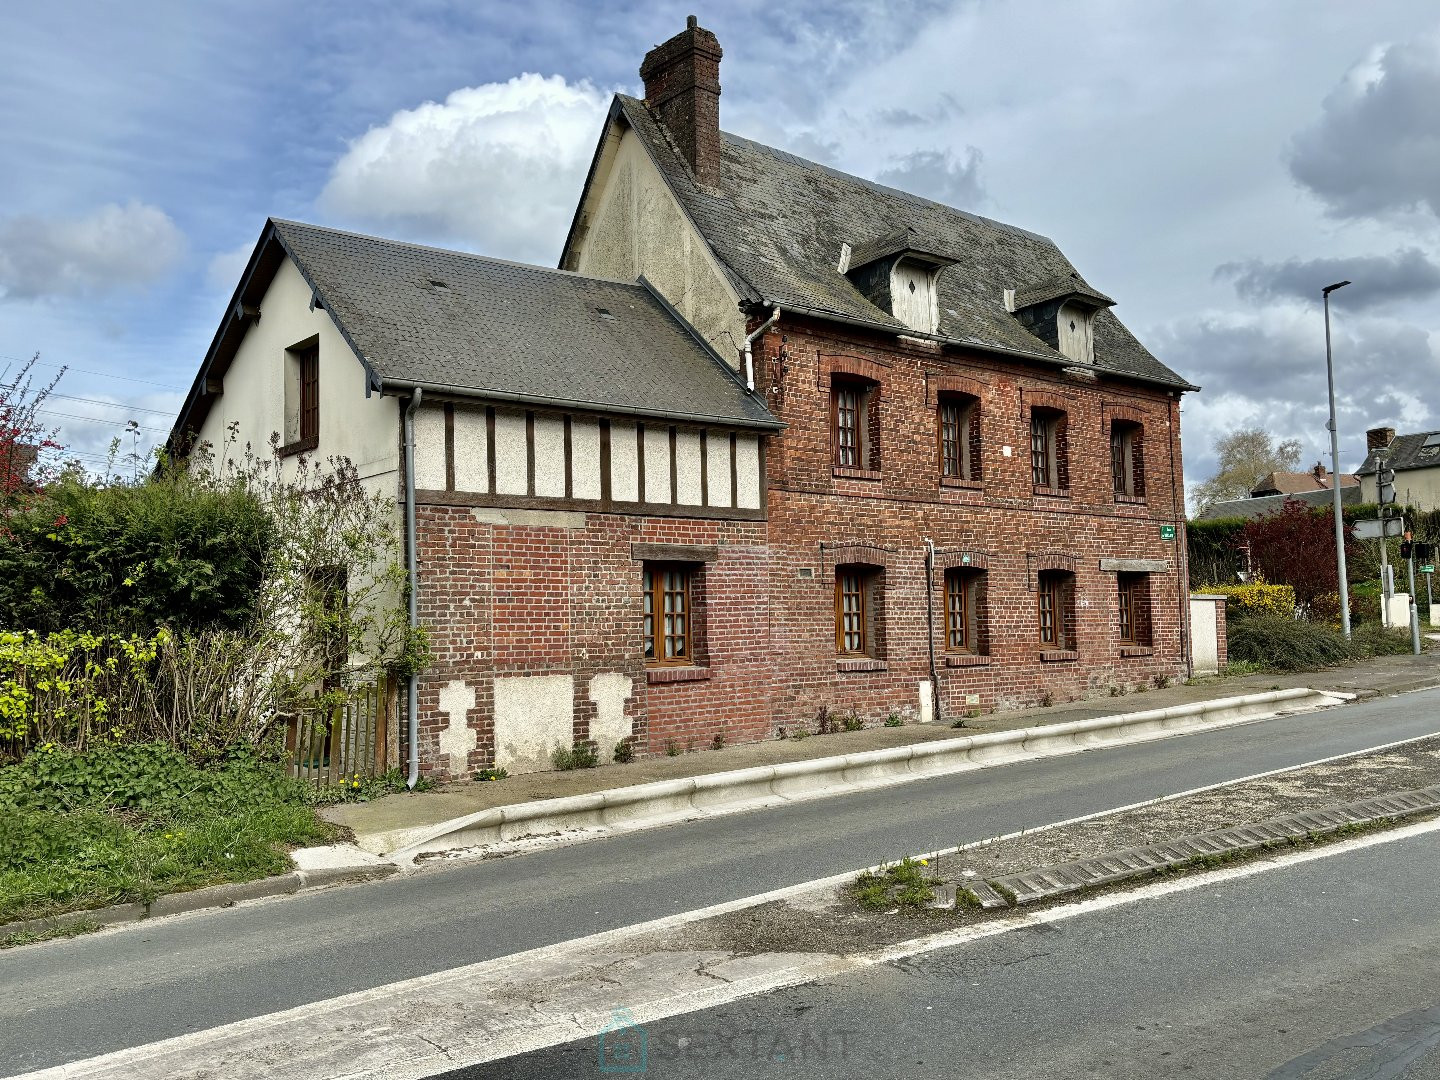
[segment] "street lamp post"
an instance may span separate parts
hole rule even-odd
[[[1349,606],[1347,569],[1344,545],[1344,531],[1340,477],[1339,451],[1331,341],[1329,299],[1332,292],[1352,283],[1346,280],[1322,288],[1324,308],[1329,410],[1328,426],[1331,440],[1332,462],[1332,472],[1331,476],[1338,575],[1338,587],[1343,634],[1348,639],[1351,635],[1351,622]]]

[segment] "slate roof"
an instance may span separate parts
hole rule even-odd
[[[1398,471],[1412,469],[1428,468],[1440,465],[1440,431],[1431,431],[1396,436],[1384,453],[1387,466]],[[1371,450],[1356,475],[1366,475],[1374,473],[1377,467],[1377,454]]]
[[[1313,507],[1321,508],[1333,505],[1333,492],[1328,488],[1324,490],[1318,489],[1297,493],[1247,498],[1217,503],[1204,512],[1197,515],[1195,520],[1213,520],[1231,518],[1257,518],[1281,511],[1287,501],[1297,501]],[[1361,490],[1358,484],[1341,486],[1340,492],[1342,507],[1361,504]]]
[[[1074,363],[1033,335],[1004,305],[1005,288],[1022,290],[1079,275],[1053,242],[1044,237],[850,175],[722,131],[722,165],[718,192],[701,188],[661,127],[640,100],[618,94],[611,116],[619,112],[639,136],[689,216],[726,269],[742,299],[912,334],[912,330],[874,306],[837,268],[841,242],[861,251],[899,231],[918,237],[914,247],[956,260],[938,275],[939,338],[955,344],[985,347],[1068,366]],[[1110,311],[1100,311],[1094,322],[1095,369],[1186,390],[1198,389],[1151,355]]]

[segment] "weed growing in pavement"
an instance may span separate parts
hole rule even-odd
[[[841,724],[844,730],[848,732],[863,730],[865,726],[865,722],[856,712],[852,711],[851,713],[842,718]]]
[[[898,713],[891,711],[884,722],[884,726],[888,728],[894,728],[904,726],[904,719]]]
[[[676,743],[673,739],[668,739],[666,743],[666,752],[667,756],[672,757],[679,756],[680,751]]]
[[[933,886],[940,884],[940,879],[931,872],[928,860],[907,857],[896,863],[883,865],[876,871],[866,871],[860,874],[850,887],[851,894],[860,905],[869,910],[886,910],[894,906],[905,912],[925,909],[933,899]]]
[[[810,733],[805,728],[796,728],[789,735],[790,739],[797,741],[808,738]]]
[[[785,740],[789,738],[789,734],[786,727],[782,726],[778,726],[776,732],[776,736],[777,740]]]
[[[552,763],[555,769],[562,771],[595,768],[598,764],[598,753],[594,745],[588,742],[576,742],[571,749],[558,748],[552,752]]]
[[[1054,704],[1054,696],[1050,691],[1046,691],[1040,699],[1040,706],[1046,708],[1052,707]]]
[[[474,780],[483,782],[504,780],[508,777],[508,771],[502,767],[489,767],[478,770],[474,774]]]
[[[632,762],[634,758],[634,749],[632,739],[628,737],[617,742],[613,750],[612,756],[615,763],[623,764]]]
[[[951,727],[955,729],[960,729],[965,727],[966,723],[964,718],[953,720]]]
[[[85,920],[64,926],[38,931],[21,931],[0,937],[0,950],[52,940],[75,937],[102,929],[101,923],[91,920]]]

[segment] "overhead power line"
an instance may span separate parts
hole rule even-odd
[[[112,379],[156,387],[175,392],[182,392],[184,388],[172,385],[120,375],[109,372],[103,372],[75,367],[71,365],[43,360],[35,360],[36,365],[53,368],[64,368],[70,372]],[[31,358],[0,354],[0,359],[24,364],[30,362]]]

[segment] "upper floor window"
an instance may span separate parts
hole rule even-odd
[[[687,564],[646,562],[643,569],[644,609],[643,634],[646,665],[692,664],[693,658],[692,568]]]
[[[1066,571],[1054,570],[1043,570],[1037,574],[1037,607],[1039,643],[1054,649],[1065,650],[1074,649],[1073,574]]]
[[[875,412],[876,386],[868,381],[836,378],[832,385],[832,432],[834,448],[834,464],[839,468],[879,469],[879,458],[875,435],[877,417]]]
[[[977,399],[968,395],[946,394],[940,398],[939,414],[941,474],[947,478],[974,481],[981,479],[979,405]]]
[[[319,366],[318,343],[313,342],[288,349],[286,356],[285,406],[285,448],[292,450],[314,449],[318,442],[319,428]]]
[[[1111,457],[1113,489],[1117,496],[1144,498],[1145,492],[1143,445],[1143,426],[1132,421],[1114,420],[1111,426]]]
[[[1066,414],[1058,409],[1036,407],[1031,410],[1031,450],[1032,484],[1038,488],[1064,489],[1069,487],[1067,434],[1066,429]]]

